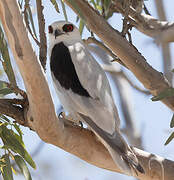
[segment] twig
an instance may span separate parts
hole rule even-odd
[[[103,70],[112,74],[115,74],[116,76],[120,76],[124,78],[130,85],[132,87],[138,91],[144,94],[148,95],[152,94],[150,92],[139,87],[132,82],[122,70],[117,71],[112,65],[107,65],[103,64],[100,66],[104,69]]]
[[[125,78],[126,81],[127,79],[127,81],[130,85],[132,87],[138,91],[144,94],[148,95],[152,94],[150,92],[139,87],[133,83],[123,71],[119,74]]]
[[[170,48],[169,44],[165,43],[162,43],[162,54],[163,66],[163,70],[164,74],[167,78],[170,83],[172,84],[173,80],[173,73],[171,72],[172,66],[172,59],[171,55]],[[166,16],[164,7],[163,2],[162,0],[155,0],[156,7],[158,15],[160,20],[166,21]]]
[[[36,0],[37,8],[37,14],[39,27],[40,41],[40,47],[39,58],[41,63],[44,70],[46,70],[46,66],[47,52],[47,41],[45,31],[45,21],[43,13],[43,9],[44,7],[42,5],[42,0]]]
[[[25,23],[28,30],[31,36],[38,46],[40,47],[40,43],[37,39],[32,32],[30,27],[29,24],[28,18],[27,9],[29,5],[28,4],[27,5],[25,1],[24,11],[23,11]]]
[[[23,99],[27,99],[27,95],[25,91],[22,90],[18,87],[11,84],[7,82],[3,81],[3,83],[5,83],[9,89],[13,90],[16,94],[20,94],[23,98]]]
[[[24,109],[21,107],[13,104],[12,101],[14,100],[6,99],[0,99],[0,114],[3,114],[8,116],[16,120],[16,122],[24,126],[28,126],[25,120],[24,115]]]
[[[115,61],[119,63],[125,67],[127,68],[125,64],[114,54],[113,54],[111,50],[104,45],[104,44],[93,37],[89,37],[88,39],[84,40],[83,40],[86,44],[90,44],[94,43],[95,44],[105,51],[113,58],[112,62]]]

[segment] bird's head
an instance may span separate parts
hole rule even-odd
[[[52,46],[58,43],[63,42],[67,44],[67,45],[71,45],[75,43],[76,42],[81,41],[81,38],[79,30],[72,23],[65,21],[57,21],[48,26],[49,40],[50,46]]]

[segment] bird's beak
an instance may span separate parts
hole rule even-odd
[[[55,40],[56,38],[56,37],[61,35],[65,33],[62,32],[58,29],[56,29],[54,34],[55,36]]]

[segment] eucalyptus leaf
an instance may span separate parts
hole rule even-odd
[[[20,137],[20,136],[15,133],[10,129],[9,130],[6,126],[2,125],[0,126],[1,132],[0,130],[0,135],[5,146],[12,150],[12,151],[21,155],[27,162],[31,167],[36,168],[36,166],[30,155],[28,153],[24,147],[24,144]]]
[[[98,11],[102,11],[102,7],[99,5],[96,6],[96,7]]]
[[[7,84],[3,81],[0,80],[0,89],[6,88],[7,86]]]
[[[68,17],[66,11],[65,5],[63,1],[64,0],[60,0],[61,2],[63,12],[65,20],[68,21]]]
[[[111,0],[104,0],[104,6],[105,10],[109,10],[108,9],[111,3]]]
[[[10,123],[10,121],[7,117],[2,114],[0,114],[0,118],[4,121],[8,123]]]
[[[4,180],[13,180],[13,176],[10,162],[9,156],[10,155],[6,154],[2,156],[1,159],[1,161],[2,159],[5,164],[6,165],[1,168],[2,175]]]
[[[4,37],[4,34],[2,29],[0,25],[0,52],[2,55],[3,60],[2,62],[3,68],[5,72],[6,73],[9,80],[11,84],[15,86],[17,85],[16,82],[16,81],[13,69],[12,70],[12,65],[11,65],[9,53],[7,43]]]
[[[50,1],[54,6],[55,10],[59,13],[59,10],[58,5],[56,1],[57,0],[50,0]]]
[[[173,114],[170,124],[170,128],[173,128],[174,126],[174,114]]]
[[[15,156],[14,157],[15,161],[18,166],[20,169],[26,180],[32,180],[30,173],[26,164],[22,157],[18,155],[17,155]]]
[[[158,95],[151,98],[152,101],[157,101],[161,100],[165,98],[174,96],[174,88],[168,88],[166,89],[160,93]]]
[[[96,10],[97,9],[97,5],[95,1],[94,0],[90,0],[90,4],[91,2]]]
[[[6,166],[5,160],[1,158],[0,161],[0,166],[1,168],[5,166]]]
[[[4,89],[0,89],[0,95],[4,95],[3,96],[14,93],[13,90],[12,90],[8,88],[2,88]]]
[[[84,28],[85,24],[83,20],[80,20],[79,27],[79,31],[81,35],[82,35]]]
[[[174,137],[174,131],[169,137],[165,143],[165,145],[169,144],[171,142]]]
[[[13,125],[16,130],[18,133],[22,141],[22,135],[23,135],[21,130],[19,126],[20,125],[17,125],[16,123]]]

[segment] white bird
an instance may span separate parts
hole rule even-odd
[[[128,175],[132,175],[132,170],[144,173],[144,171],[133,151],[122,137],[119,129],[120,121],[116,107],[113,100],[109,83],[104,71],[91,55],[87,47],[82,40],[79,31],[72,23],[64,21],[58,21],[53,23],[48,27],[49,37],[49,45],[50,65],[51,73],[58,97],[65,110],[68,111],[73,120],[79,120],[86,123],[99,138],[108,150],[114,161],[121,170]]]

